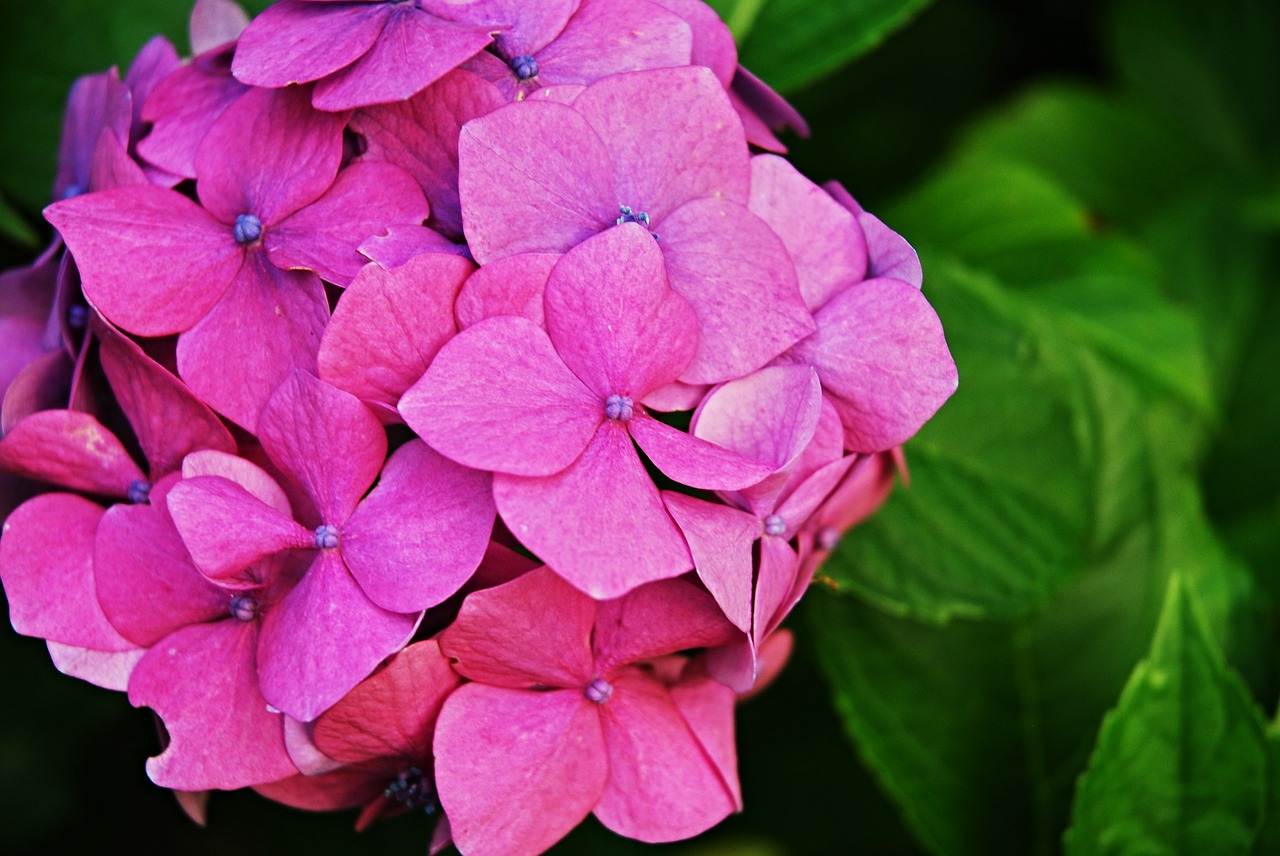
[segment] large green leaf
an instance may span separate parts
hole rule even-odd
[[[1087,774],[1081,779],[1066,844],[1070,856],[1143,853],[1227,856],[1248,853],[1259,830],[1267,784],[1267,751],[1260,714],[1238,677],[1227,667],[1181,574],[1172,577],[1149,657],[1135,668],[1115,709],[1105,718]]]

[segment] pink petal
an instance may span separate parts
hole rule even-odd
[[[549,337],[561,359],[580,380],[603,399],[613,394],[626,395],[638,400],[650,392],[676,379],[693,358],[698,335],[697,321],[687,302],[668,286],[661,252],[651,234],[640,224],[625,224],[588,239],[564,255],[550,274],[544,297],[545,318]]]
[[[5,343],[4,348],[0,353],[0,401],[4,397],[11,384],[21,371],[44,354],[45,350],[43,342],[46,324],[41,319],[16,315],[0,316],[0,339]]]
[[[693,37],[691,63],[710,68],[721,83],[727,88],[737,69],[737,52],[732,33],[713,8],[698,0],[650,0],[678,15],[688,23],[692,31]]]
[[[221,579],[234,576],[271,555],[287,550],[313,548],[316,537],[290,518],[253,496],[242,486],[224,478],[206,476],[183,480],[171,489],[166,500],[168,510],[197,568],[210,578]]]
[[[809,137],[808,124],[793,106],[774,90],[745,68],[739,65],[731,85],[733,93],[741,100],[747,108],[757,116],[771,129],[775,131],[791,130],[801,137]]]
[[[801,298],[793,265],[782,242],[765,223],[742,206],[716,199],[700,199],[683,206],[657,225],[671,286],[688,300],[697,314],[701,332],[697,357],[681,379],[690,383],[715,383],[740,377],[761,367],[815,329]]]
[[[233,238],[232,229],[177,192],[146,184],[107,190],[57,202],[45,210],[45,216],[62,235],[78,265],[86,298],[109,320],[128,331],[145,336],[162,336],[186,330],[206,315],[223,294],[244,261],[244,252]]]
[[[374,800],[383,799],[383,791],[399,771],[401,762],[396,759],[384,759],[379,761],[351,764],[320,773],[296,775],[274,782],[255,785],[253,790],[269,799],[292,807],[313,811],[330,811],[357,807]]]
[[[670,412],[695,409],[709,390],[706,385],[691,385],[675,381],[652,392],[643,398],[642,402],[647,408],[661,412]]]
[[[546,85],[570,83],[589,84],[613,74],[689,65],[693,40],[689,26],[680,17],[670,14],[660,6],[641,0],[586,0],[558,37],[537,53],[540,80]]]
[[[495,519],[491,474],[457,465],[415,439],[400,448],[388,459],[377,487],[360,504],[342,529],[341,551],[346,564],[369,598],[380,607],[398,612],[416,612],[441,603],[459,590],[483,560]]]
[[[42,355],[25,365],[13,379],[3,397],[3,406],[0,410],[0,437],[8,433],[22,420],[39,411],[60,409],[68,406],[69,392],[76,366],[64,350],[59,349]],[[0,461],[4,461],[5,453],[0,450]],[[5,332],[0,324],[0,332]]]
[[[458,150],[459,130],[467,121],[488,114],[507,102],[498,89],[478,76],[462,70],[456,70],[446,75],[422,92],[407,100],[371,107],[358,112],[352,117],[351,128],[365,138],[367,147],[360,161],[382,161],[401,167],[415,178],[427,196],[431,207],[430,225],[451,238],[462,238],[463,229],[458,192],[459,157]]]
[[[323,336],[317,360],[321,379],[367,402],[373,401],[395,408],[404,392],[421,377],[442,345],[457,332],[451,308],[463,282],[475,267],[470,262],[456,256],[436,253],[419,256],[390,271],[374,263],[364,267],[345,291]]]
[[[822,410],[821,386],[815,373],[807,366],[772,366],[717,387],[702,402],[692,421],[691,432],[697,437],[773,465],[778,469],[788,466],[798,458],[813,438]]]
[[[273,391],[295,368],[314,372],[316,352],[330,311],[320,279],[306,271],[285,271],[271,265],[259,252],[252,252],[223,298],[201,322],[180,337],[177,350],[179,375],[202,400],[249,431],[256,431],[260,411]]]
[[[249,17],[241,7],[232,0],[196,0],[189,22],[189,38],[193,54],[200,54],[229,42],[235,41],[249,23]]]
[[[459,191],[467,241],[477,262],[482,265],[501,257],[528,252],[563,252],[615,222],[620,202],[614,184],[612,159],[608,148],[584,117],[571,107],[542,101],[510,105],[466,124],[459,136]],[[628,107],[628,116],[637,115]]]
[[[103,190],[118,187],[149,184],[149,180],[145,172],[129,155],[123,143],[108,129],[103,129],[93,150],[93,162],[89,184],[91,190]]]
[[[58,169],[53,188],[53,199],[66,199],[88,190],[94,147],[102,130],[107,129],[120,141],[128,141],[131,118],[131,93],[119,78],[118,72],[114,68],[107,72],[84,76],[75,81],[68,96],[58,160]]]
[[[392,224],[420,225],[430,213],[422,192],[409,174],[391,164],[357,163],[342,171],[327,192],[315,202],[303,208],[264,234],[264,246],[272,263],[280,267],[312,269],[327,280],[343,286],[348,285],[369,259],[356,251],[365,240],[383,232]]]
[[[299,720],[310,721],[337,702],[391,654],[405,646],[414,633],[420,616],[392,613],[371,604],[347,570],[336,550],[322,550],[296,587],[264,617],[257,663],[263,694],[272,706]]]
[[[780,537],[766,537],[761,540],[760,566],[756,587],[755,610],[755,624],[752,635],[753,644],[757,648],[761,643],[778,625],[798,599],[799,594],[792,598],[799,571],[799,560],[791,546]]]
[[[864,210],[840,183],[833,181],[824,185],[824,189],[840,204],[855,215],[866,239],[869,257],[867,278],[884,277],[898,279],[919,287],[922,283],[922,271],[916,251],[899,235],[874,216]]]
[[[292,517],[291,505],[287,496],[278,483],[260,467],[245,459],[213,450],[190,453],[183,461],[182,476],[189,480],[201,476],[220,476],[238,484],[259,500],[288,517]]]
[[[663,580],[642,586],[619,598],[599,603],[592,642],[597,675],[609,675],[615,669],[628,663],[657,658],[683,650],[719,645],[734,635],[734,630],[710,595],[686,580]]]
[[[617,597],[646,582],[677,576],[690,569],[692,562],[684,540],[666,510],[623,425],[606,420],[578,459],[561,473],[541,478],[495,475],[494,494],[500,516],[520,542],[579,590],[598,599]]]
[[[643,414],[632,419],[628,427],[636,442],[659,470],[676,481],[696,488],[731,490],[757,484],[776,469],[770,462],[756,460],[678,430]]]
[[[129,149],[147,130],[142,115],[143,104],[157,85],[182,64],[176,49],[164,36],[158,35],[151,38],[138,52],[131,63],[124,81],[131,93],[131,126],[128,134],[119,141]],[[166,176],[167,187],[177,183],[177,176]]]
[[[263,11],[240,35],[232,69],[237,79],[247,84],[263,87],[283,87],[293,83],[314,81],[350,64],[367,52],[381,34],[390,11],[381,4],[351,3],[315,3],[302,0],[283,0]]]
[[[543,253],[526,253],[499,259],[478,269],[467,279],[458,295],[454,308],[459,328],[465,329],[487,318],[503,315],[523,316],[541,328],[545,326],[543,297],[547,281],[560,255]]]
[[[419,255],[429,253],[446,253],[456,255],[470,261],[470,253],[465,245],[455,244],[443,235],[426,226],[394,225],[387,228],[383,233],[369,238],[360,245],[359,252],[367,258],[386,268],[399,267]]]
[[[399,407],[407,423],[434,448],[456,461],[472,468],[526,475],[546,475],[561,471],[580,455],[603,419],[603,402],[587,388],[562,364],[545,332],[524,318],[494,317],[462,332],[445,344],[422,379],[405,393]]]
[[[100,651],[72,646],[50,641],[47,645],[53,665],[62,673],[85,681],[105,689],[122,692],[127,691],[128,682],[137,663],[147,651],[140,648],[117,652],[113,651]]]
[[[495,40],[496,47],[506,55],[532,54],[558,36],[583,0],[543,0],[537,3],[530,3],[525,0],[483,0],[466,4],[455,4],[447,0],[435,0],[427,7],[435,14],[454,20],[465,21],[497,33]]]
[[[831,393],[845,427],[847,448],[857,452],[879,452],[908,440],[957,388],[957,370],[948,350],[939,319],[919,289],[898,280],[876,279],[857,285],[831,299],[817,314],[818,331],[793,349],[794,356],[814,366],[826,390]]]
[[[832,492],[845,476],[858,457],[854,455],[848,455],[837,459],[809,475],[797,484],[792,491],[776,508],[776,513],[786,521],[786,529],[784,533],[788,539],[795,536],[802,528],[806,527],[811,516],[827,496]]]
[[[762,644],[756,656],[758,672],[754,685],[745,693],[739,696],[739,700],[746,700],[760,693],[773,683],[782,672],[790,658],[794,647],[794,636],[791,631],[785,628],[780,628],[771,634]]]
[[[376,477],[386,457],[387,443],[383,428],[369,410],[354,397],[300,371],[294,371],[277,389],[263,410],[259,427],[259,436],[267,453],[278,467],[303,487],[315,503],[325,523],[338,526],[345,522]]]
[[[737,768],[734,721],[735,694],[731,689],[708,677],[680,682],[668,690],[682,716],[720,774],[720,778],[732,797],[735,811],[741,811],[743,806]]]
[[[469,683],[458,689],[445,704],[438,723],[435,744],[437,786],[458,848],[470,856],[533,856],[547,849],[587,816],[605,789],[608,772],[600,719],[595,707],[578,689],[537,693]]]
[[[604,825],[619,834],[647,842],[663,842],[689,838],[713,826],[737,808],[736,795],[727,788],[719,769],[707,756],[665,687],[655,678],[631,667],[610,677],[615,693],[600,709],[608,756],[609,782],[594,812]]]
[[[585,687],[595,675],[591,648],[592,630],[596,617],[596,604],[546,568],[539,568],[502,585],[469,594],[456,620],[440,637],[441,652],[455,660],[454,667],[465,677],[488,684],[513,688],[527,688],[540,686]]]
[[[138,154],[146,161],[170,172],[188,178],[196,177],[195,156],[200,144],[209,128],[227,107],[249,89],[231,76],[230,67],[232,51],[229,45],[226,50],[196,57],[188,64],[176,70],[159,83],[143,105],[142,118],[152,124],[151,132],[137,144]]]
[[[763,531],[758,517],[718,503],[712,503],[668,491],[663,493],[666,507],[682,531],[689,546],[698,575],[730,621],[744,632],[750,632],[752,615],[753,572],[752,546]]]
[[[0,468],[25,477],[48,482],[68,489],[122,498],[126,496],[133,484],[146,481],[146,477],[114,434],[90,415],[68,410],[47,410],[34,413],[19,421],[0,441]]]
[[[268,712],[266,702],[259,691],[255,665],[257,625],[227,619],[209,624],[192,625],[177,631],[149,651],[136,666],[129,684],[130,703],[151,708],[164,722],[170,741],[165,751],[147,762],[147,774],[157,785],[183,790],[230,789],[279,779],[297,772],[284,747],[280,714]]]

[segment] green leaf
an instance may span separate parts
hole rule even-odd
[[[14,209],[2,193],[0,193],[0,236],[22,246],[33,249],[39,245],[39,237],[26,220],[18,211]]]
[[[1171,579],[1149,657],[1134,670],[1115,709],[1105,718],[1087,774],[1081,779],[1065,850],[1073,856],[1097,854],[1247,854],[1259,829],[1267,780],[1266,747],[1261,718],[1239,678],[1225,665],[1185,580],[1176,573]]]

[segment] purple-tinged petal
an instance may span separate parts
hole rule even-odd
[[[242,82],[253,86],[273,88],[317,80],[354,62],[370,49],[382,32],[389,12],[386,4],[362,3],[315,3],[302,0],[282,0],[265,9],[240,35],[232,67],[235,77]]]
[[[478,76],[458,69],[448,74],[422,92],[408,100],[367,108],[352,115],[351,128],[365,138],[368,147],[359,160],[388,162],[405,169],[417,180],[432,206],[429,225],[452,238],[462,238],[463,228],[458,192],[459,159],[458,154],[459,130],[467,121],[488,114],[507,102],[498,89]]]
[[[671,287],[689,300],[698,318],[700,330],[698,354],[680,380],[690,383],[716,383],[740,377],[763,366],[815,329],[802,300],[793,264],[780,238],[762,221],[743,206],[719,199],[700,199],[683,206],[657,225]]]
[[[250,88],[231,77],[230,68],[232,51],[230,46],[223,50],[199,56],[161,81],[143,104],[142,119],[152,124],[151,131],[136,145],[139,156],[149,163],[172,173],[188,178],[196,177],[195,156],[203,137],[226,108]]]
[[[273,554],[287,550],[314,548],[314,534],[251,494],[237,483],[218,477],[198,477],[184,480],[173,486],[166,499],[168,511],[197,568],[205,575],[215,580],[233,577]]]
[[[20,370],[4,394],[3,406],[0,410],[0,437],[8,433],[23,419],[39,411],[60,409],[68,405],[69,391],[76,366],[66,352],[60,349],[39,356]],[[0,332],[4,331],[4,325],[0,324]]]
[[[238,484],[255,497],[287,517],[292,517],[292,511],[287,495],[277,482],[259,466],[243,458],[213,450],[205,450],[192,453],[185,458],[182,467],[182,476],[186,479],[193,479],[202,476],[219,476]]]
[[[311,272],[282,270],[270,264],[260,252],[251,252],[224,297],[203,320],[179,338],[177,353],[179,374],[191,389],[209,405],[251,432],[256,430],[260,411],[275,388],[294,370],[314,371],[320,340],[329,317],[329,307],[321,281]]]
[[[682,717],[720,774],[721,780],[734,801],[734,811],[740,811],[743,806],[737,768],[734,721],[735,694],[732,689],[708,677],[682,681],[668,689]]]
[[[394,410],[404,392],[421,377],[442,345],[458,332],[451,310],[464,280],[475,268],[470,262],[456,256],[436,253],[418,256],[391,271],[373,263],[363,268],[343,294],[322,339],[317,361],[321,379],[367,402],[378,402]]]
[[[815,316],[819,330],[792,350],[796,358],[813,365],[839,412],[845,428],[847,448],[857,452],[879,452],[908,440],[957,388],[958,378],[938,317],[919,289],[899,280],[873,279],[851,288],[831,299]]]
[[[18,315],[0,316],[0,341],[4,341],[4,347],[0,351],[0,400],[3,399],[11,384],[28,365],[34,362],[45,353],[43,341],[46,324],[41,319]]]
[[[606,827],[620,834],[646,842],[664,842],[692,837],[714,825],[737,809],[736,795],[727,788],[718,767],[708,757],[666,689],[657,679],[632,667],[611,677],[616,692],[601,708],[601,718],[608,755],[609,784],[593,812]]]
[[[662,494],[667,508],[684,535],[689,546],[697,573],[727,618],[744,633],[749,633],[752,625],[753,597],[753,575],[752,546],[762,531],[760,520],[753,515],[725,505],[705,501],[667,491]]]
[[[548,85],[565,84],[589,84],[613,74],[689,65],[694,35],[683,19],[646,0],[585,0],[559,36],[542,50],[536,51],[540,82]]]
[[[344,696],[375,669],[383,659],[406,645],[413,635],[420,615],[391,613],[371,603],[348,572],[336,550],[321,550],[296,587],[264,616],[258,654],[258,668],[263,695],[272,706],[297,719],[310,722]]]
[[[121,498],[126,497],[134,483],[146,483],[146,477],[114,434],[90,415],[68,410],[48,410],[34,413],[19,421],[0,441],[0,468],[25,477],[48,482],[68,489]]]
[[[544,304],[547,332],[561,359],[586,386],[603,398],[620,394],[637,400],[677,378],[693,357],[698,337],[697,319],[686,301],[668,286],[661,252],[649,232],[640,224],[625,224],[588,239],[571,250],[555,266],[546,285]]]
[[[484,0],[461,4],[446,0],[433,0],[426,6],[432,13],[449,19],[469,23],[495,33],[494,45],[503,55],[512,56],[535,53],[558,36],[583,0],[543,0],[537,3],[530,3],[525,0]]]
[[[642,399],[642,403],[649,409],[661,412],[669,412],[693,410],[698,406],[707,393],[708,387],[704,385],[692,385],[675,381],[653,391]]]
[[[63,237],[80,270],[85,296],[110,322],[141,336],[162,336],[186,330],[206,315],[227,289],[244,261],[244,251],[235,241],[230,228],[178,192],[144,184],[113,189],[61,201],[45,209],[45,215]]]
[[[435,743],[437,787],[457,846],[470,856],[534,856],[554,844],[587,816],[604,792],[609,772],[598,707],[587,701],[580,689],[536,693],[469,683],[456,690],[445,703],[437,727]]]
[[[159,83],[182,65],[176,49],[164,36],[157,35],[149,40],[139,51],[131,63],[124,80],[131,93],[131,126],[128,135],[120,140],[130,151],[146,130],[145,121],[142,116],[142,108],[146,100]],[[176,178],[169,184],[177,184]]]
[[[740,489],[759,483],[777,469],[772,463],[755,459],[698,438],[662,423],[646,415],[639,415],[629,423],[629,429],[636,442],[659,470],[676,481],[692,487],[721,490]]]
[[[730,100],[742,123],[745,137],[751,145],[768,152],[782,155],[787,154],[788,149],[761,118],[750,107],[735,90],[729,89]]]
[[[284,717],[284,737],[286,748],[293,762],[304,776],[314,777],[334,770],[343,766],[342,762],[336,760],[324,754],[314,743],[312,738],[315,723],[302,723],[290,717]]]
[[[399,408],[407,423],[431,446],[461,464],[478,469],[538,476],[560,472],[578,457],[604,419],[604,403],[565,368],[545,333],[525,318],[496,317],[465,330],[445,344],[422,379],[404,394]]]
[[[342,171],[330,189],[321,198],[264,232],[263,242],[268,256],[277,267],[312,269],[327,280],[343,286],[348,285],[368,260],[357,249],[365,240],[386,230],[389,225],[420,225],[428,216],[428,206],[422,192],[409,174],[393,165],[378,163],[357,163]]]
[[[732,33],[713,8],[700,0],[650,0],[678,15],[689,24],[693,35],[691,63],[710,68],[722,85],[728,87],[737,69],[737,52]]]
[[[526,253],[499,259],[476,270],[467,280],[458,294],[454,309],[459,328],[464,329],[490,317],[505,315],[522,316],[541,327],[545,326],[543,297],[547,281],[560,255],[543,253]]]
[[[743,634],[724,645],[709,650],[706,655],[706,667],[709,674],[717,681],[739,694],[751,693],[757,682],[757,671],[759,662],[754,644],[749,634]]]
[[[198,55],[236,40],[249,23],[249,15],[233,0],[196,0],[189,21],[189,37],[192,53]]]
[[[150,467],[152,482],[179,469],[183,458],[189,453],[201,449],[235,452],[235,442],[220,420],[175,377],[145,355],[134,342],[104,326],[99,332],[101,361],[111,387],[136,434]]]
[[[116,505],[107,510],[98,527],[94,548],[95,593],[104,614],[121,635],[140,647],[150,647],[181,627],[228,617],[232,594],[203,578],[192,564],[185,546],[173,524],[160,507]]]
[[[609,148],[584,117],[573,108],[547,101],[510,105],[464,125],[458,143],[460,200],[467,242],[477,262],[483,265],[502,257],[529,252],[563,252],[616,222],[619,203]],[[638,115],[629,105],[626,116]]]
[[[663,580],[642,586],[619,598],[602,602],[598,606],[593,640],[596,674],[606,676],[625,664],[660,657],[684,650],[719,645],[733,636],[734,630],[711,596],[692,583],[682,580]]]
[[[130,703],[151,708],[164,722],[170,741],[164,752],[148,760],[147,773],[155,784],[182,790],[231,789],[279,779],[297,772],[284,748],[281,715],[270,712],[259,690],[255,666],[258,625],[229,619],[208,624],[193,625],[177,631],[149,651],[136,666],[129,684]]]
[[[617,597],[647,582],[677,576],[691,568],[692,562],[684,540],[667,512],[624,427],[611,421],[603,423],[578,460],[559,474],[538,478],[496,474],[493,493],[502,519],[518,540],[579,590],[598,599]]]
[[[9,606],[11,624],[18,633],[100,651],[126,651],[136,647],[111,625],[98,602],[94,588],[93,543],[104,509],[91,501],[69,494],[54,493],[36,497],[15,510],[4,523],[0,540],[0,572]]]
[[[856,455],[847,455],[832,462],[812,473],[797,484],[792,491],[776,508],[776,514],[785,521],[784,535],[789,539],[794,536],[807,525],[810,517],[823,501],[844,478],[857,459]]]
[[[868,278],[883,277],[898,279],[920,287],[923,277],[918,255],[905,239],[890,229],[880,220],[864,210],[839,182],[832,181],[824,185],[824,189],[841,205],[854,214],[864,234],[868,247]]]
[[[752,180],[750,210],[767,223],[781,239],[795,264],[801,294],[807,307],[814,312],[836,293],[862,280],[867,270],[868,252],[866,240],[854,216],[822,189],[807,179],[787,161],[775,155],[760,155],[753,158],[751,164]]]
[[[411,4],[392,4],[384,29],[369,50],[352,64],[319,81],[312,99],[317,109],[335,111],[375,104],[404,100],[416,94],[486,47],[493,39],[485,29],[457,24],[437,17]]]
[[[386,268],[398,267],[423,254],[452,254],[470,261],[470,254],[466,245],[453,243],[450,239],[429,227],[409,225],[401,225],[388,227],[383,233],[366,239],[359,247],[359,253]]]
[[[271,460],[304,489],[314,501],[325,523],[338,526],[345,522],[376,477],[386,457],[387,443],[383,429],[371,412],[353,396],[335,388],[303,372],[295,371],[280,385],[263,410],[259,425],[259,436]]]
[[[68,96],[59,155],[59,164],[53,187],[53,199],[60,200],[76,196],[88,190],[94,149],[101,131],[108,128],[122,143],[128,142],[131,117],[131,97],[128,87],[120,80],[115,68],[105,72],[81,77],[74,83]]]
[[[361,503],[343,528],[341,550],[345,563],[370,599],[381,607],[398,612],[416,612],[443,602],[463,585],[483,560],[495,517],[491,474],[457,465],[416,439],[398,449],[388,460],[377,487]]]
[[[138,648],[122,651],[100,651],[49,641],[47,645],[53,665],[65,675],[83,680],[105,689],[122,692],[127,691],[128,683],[136,664],[146,653],[145,649]]]
[[[774,131],[793,130],[799,137],[809,137],[808,124],[795,108],[764,82],[745,68],[739,65],[731,83],[732,91],[750,111],[760,118],[768,128]]]
[[[224,110],[201,142],[195,156],[197,191],[201,203],[212,215],[228,225],[244,214],[255,214],[268,234],[272,226],[320,197],[334,182],[342,158],[344,115],[321,113],[311,108],[305,89],[254,90],[241,96]]]
[[[130,157],[124,146],[110,129],[103,129],[93,150],[93,158],[89,186],[93,190],[102,190],[127,186],[149,184],[149,178],[140,165]]]
[[[598,605],[546,568],[538,568],[500,586],[470,593],[464,602],[456,620],[440,635],[441,652],[454,660],[454,667],[465,677],[491,685],[515,688],[529,688],[542,686],[583,688],[595,676],[591,646],[592,632]]]

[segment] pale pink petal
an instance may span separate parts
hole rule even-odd
[[[293,83],[314,81],[348,65],[368,51],[382,33],[389,11],[383,4],[351,3],[315,3],[302,0],[284,0],[268,7],[241,33],[232,67],[235,76],[244,83],[262,87],[283,87]]]
[[[706,394],[709,388],[704,385],[692,385],[675,381],[653,391],[642,399],[642,403],[649,409],[661,412],[669,412],[689,410],[694,410]]]
[[[343,763],[327,756],[315,746],[312,736],[315,723],[304,723],[287,716],[284,719],[284,737],[286,748],[294,764],[305,777],[316,777],[342,767]]]
[[[757,683],[758,661],[754,645],[749,634],[743,634],[725,644],[709,650],[706,655],[706,666],[709,673],[714,679],[740,694],[749,693]]]
[[[454,310],[459,328],[465,329],[487,318],[503,315],[523,316],[539,326],[545,326],[543,295],[547,281],[560,255],[544,253],[525,253],[499,259],[478,269],[467,279],[458,295]]]
[[[416,439],[399,448],[388,460],[377,487],[362,501],[342,529],[340,550],[349,569],[373,603],[396,612],[414,612],[439,604],[455,593],[478,567],[486,551],[495,516],[490,473],[466,468],[438,454]]]
[[[506,316],[489,319],[464,331],[445,344],[422,379],[404,394],[399,408],[407,423],[431,446],[459,463],[479,469],[523,475],[548,475],[564,469],[579,456],[604,418],[604,402],[587,388],[562,364],[545,333],[526,319]]]
[[[196,0],[189,22],[189,37],[192,53],[197,55],[237,39],[249,22],[249,17],[241,7],[232,0]]]
[[[855,215],[866,239],[869,257],[867,278],[886,277],[902,280],[918,287],[922,284],[922,270],[917,253],[905,240],[876,217],[865,211],[839,182],[832,181],[824,185],[824,189],[840,204]]]
[[[113,433],[88,414],[67,410],[46,410],[34,413],[19,421],[0,441],[0,468],[25,477],[48,482],[65,488],[120,498],[124,498],[135,483],[145,483],[146,477]]]
[[[817,428],[822,410],[821,386],[815,373],[807,365],[767,367],[742,378],[722,385],[711,391],[700,405],[691,422],[691,433],[704,440],[771,464],[778,470],[793,463],[809,445]]]
[[[178,630],[148,652],[137,665],[129,683],[130,703],[151,708],[163,720],[170,741],[163,753],[148,760],[147,774],[155,784],[182,790],[231,789],[279,779],[297,772],[284,747],[280,714],[268,713],[267,704],[258,688],[255,661],[258,634],[256,624],[227,619],[209,624],[194,625]]]
[[[685,542],[664,506],[623,425],[606,420],[576,462],[558,474],[541,478],[495,475],[494,493],[499,513],[513,535],[545,563],[581,591],[598,599],[617,597],[646,582],[678,576],[693,565]]]
[[[637,414],[627,426],[636,442],[659,470],[676,481],[689,486],[706,489],[733,490],[757,484],[777,469],[772,463],[751,458],[734,451],[698,438],[662,423],[646,415]]]
[[[596,616],[596,603],[543,567],[502,585],[469,594],[455,622],[440,637],[441,651],[455,661],[454,666],[462,676],[488,684],[514,688],[553,686],[584,688],[595,676],[591,647],[592,631]]]
[[[542,50],[536,51],[539,68],[538,80],[546,85],[566,84],[589,84],[613,74],[689,65],[693,40],[689,25],[679,17],[646,0],[585,0],[559,36]]]
[[[581,822],[601,798],[609,772],[600,721],[595,707],[578,689],[537,693],[469,683],[458,689],[445,703],[437,728],[435,743],[437,787],[458,848],[470,856],[533,856],[544,851]]]
[[[708,502],[668,491],[663,493],[666,507],[683,533],[691,551],[696,571],[728,619],[743,632],[751,631],[753,605],[753,573],[752,546],[763,531],[758,517],[721,504]]]
[[[72,646],[50,641],[47,645],[53,665],[65,675],[83,680],[105,689],[122,692],[127,691],[129,679],[137,663],[146,653],[145,649],[138,648],[125,651],[100,651]]]
[[[171,489],[166,499],[167,508],[197,568],[210,578],[221,579],[234,576],[271,555],[287,550],[315,547],[315,536],[290,518],[260,500],[238,484],[223,478],[207,476],[184,480]]]
[[[183,478],[192,479],[201,476],[220,476],[237,483],[259,500],[288,517],[292,517],[291,505],[285,492],[276,481],[259,466],[240,457],[212,450],[193,452],[184,459],[182,467]]]
[[[683,681],[669,688],[669,692],[683,718],[720,774],[722,782],[731,795],[734,803],[734,811],[741,811],[743,807],[740,784],[738,778],[734,722],[735,694],[731,689],[710,678],[703,677]]]
[[[710,595],[694,584],[683,580],[663,580],[642,586],[619,598],[602,602],[598,607],[592,643],[595,657],[596,675],[608,675],[624,664],[661,657],[683,650],[718,645],[732,637],[735,631]]]
[[[233,78],[230,72],[232,52],[229,46],[224,50],[195,57],[190,63],[174,71],[159,84],[143,104],[142,119],[153,124],[151,130],[137,145],[138,154],[146,161],[169,172],[188,178],[196,176],[195,157],[199,145],[209,128],[229,105],[247,91],[248,87]]]
[[[615,692],[601,707],[601,718],[608,755],[609,782],[594,812],[604,825],[619,834],[647,842],[673,841],[691,837],[718,823],[737,808],[736,794],[727,788],[720,771],[705,752],[666,689],[657,679],[631,667],[610,677]]]

